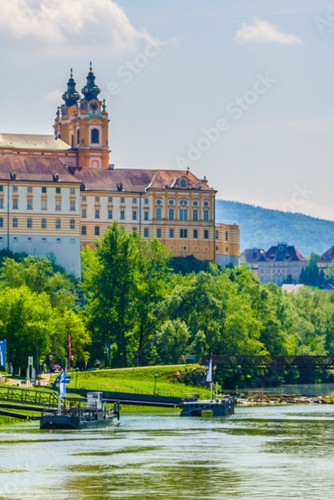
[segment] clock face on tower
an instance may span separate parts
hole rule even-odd
[[[97,102],[93,101],[95,102],[91,102],[89,105],[89,110],[92,112],[96,112],[98,108],[98,106]]]

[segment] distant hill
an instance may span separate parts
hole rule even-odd
[[[236,223],[240,225],[241,247],[241,251],[247,248],[260,247],[268,250],[270,246],[275,245],[280,242],[285,242],[291,245],[295,245],[300,252],[306,257],[312,253],[323,254],[329,247],[334,246],[334,221],[319,219],[297,213],[290,213],[260,207],[238,202],[220,200],[216,200],[216,220],[221,222],[232,223]]]

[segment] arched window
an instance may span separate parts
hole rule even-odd
[[[209,222],[209,210],[204,210],[203,213],[203,218],[204,222]]]
[[[193,209],[193,220],[194,222],[198,222],[198,209]]]
[[[91,130],[91,143],[96,144],[100,143],[99,142],[99,130],[95,128]]]
[[[161,219],[161,208],[158,207],[156,210],[156,220],[160,221]]]
[[[174,221],[174,208],[169,208],[169,219],[170,221]]]
[[[77,145],[81,144],[80,143],[80,129],[78,129],[77,132]]]

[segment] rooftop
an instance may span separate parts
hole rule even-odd
[[[21,134],[4,134],[0,133],[0,148],[32,149],[57,150],[67,150],[71,147],[60,139],[55,139],[54,135]]]

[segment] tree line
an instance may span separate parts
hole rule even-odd
[[[115,222],[97,244],[96,251],[86,247],[82,252],[82,279],[78,280],[68,275],[49,259],[26,256],[4,256],[0,262],[0,340],[7,339],[8,359],[16,369],[27,366],[27,356],[34,355],[37,364],[56,362],[63,365],[68,355],[68,337],[70,337],[74,359],[71,364],[80,368],[93,365],[115,367],[179,363],[189,354],[199,359],[208,354],[289,355],[319,355],[332,354],[334,347],[334,293],[304,286],[298,293],[286,293],[274,284],[261,285],[249,270],[244,266],[221,269],[213,264],[203,264],[193,260],[172,259],[168,249],[157,240],[146,241],[135,232],[127,234]],[[255,383],[262,376],[273,382],[307,379],[322,380],[329,377],[323,373],[303,374],[292,372],[277,374],[239,371],[237,367],[224,373],[216,372],[220,381],[232,385]]]

